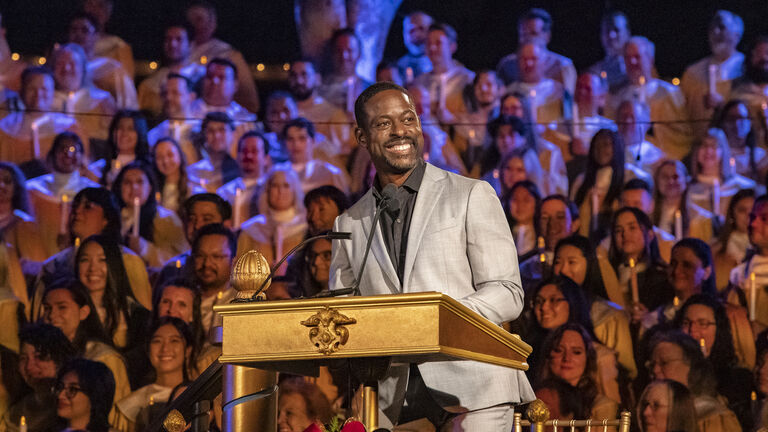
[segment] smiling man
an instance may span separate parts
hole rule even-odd
[[[367,236],[372,228],[377,231],[360,286],[362,294],[369,295],[433,291],[438,289],[497,324],[515,319],[523,308],[523,292],[520,281],[516,250],[500,204],[493,189],[487,183],[458,176],[425,163],[422,159],[424,141],[420,122],[410,95],[402,87],[381,81],[362,92],[355,105],[357,143],[369,152],[377,173],[373,187],[351,208],[336,219],[334,231],[352,232],[352,242],[334,242],[329,285],[332,290],[352,286],[364,254]],[[512,426],[513,404],[528,402],[535,397],[525,376],[521,371],[469,361],[456,361],[392,367],[380,385],[381,426],[386,427],[426,418],[440,430],[440,426],[452,424],[454,430],[508,431]],[[382,198],[382,190],[394,187],[398,204],[383,212],[378,226],[371,226],[375,208]]]

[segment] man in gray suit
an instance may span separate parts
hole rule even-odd
[[[524,296],[520,280],[516,250],[498,198],[488,183],[455,175],[424,162],[422,158],[424,142],[420,122],[409,94],[401,86],[381,82],[368,87],[358,98],[355,105],[357,143],[369,152],[377,173],[374,185],[355,205],[336,219],[334,230],[352,232],[352,242],[334,241],[330,286],[332,290],[353,285],[362,262],[368,234],[375,229],[370,258],[366,264],[360,286],[362,295],[375,295],[430,291],[442,291],[496,324],[515,319],[522,311]],[[472,431],[508,431],[512,428],[513,405],[534,400],[535,396],[523,372],[473,361],[446,361],[391,367],[386,377],[379,384],[380,421],[385,427],[425,417],[437,427],[453,426],[453,430]],[[377,205],[383,198],[397,202],[382,212],[379,225],[372,226]]]

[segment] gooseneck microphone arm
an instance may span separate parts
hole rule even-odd
[[[351,232],[332,232],[334,231],[310,237],[304,240],[285,254],[276,265],[274,265],[269,275],[260,286],[259,288],[251,298],[251,300],[256,300],[258,295],[263,291],[280,267],[286,260],[289,257],[296,251],[302,248],[311,242],[318,239],[341,240],[351,240]]]

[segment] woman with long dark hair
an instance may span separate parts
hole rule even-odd
[[[717,277],[716,284],[719,293],[727,288],[729,281],[730,271],[746,258],[748,251],[751,247],[748,234],[749,218],[756,196],[754,189],[744,189],[737,192],[730,200],[723,224],[716,242],[712,247]]]
[[[654,225],[674,235],[678,238],[689,237],[699,238],[708,242],[714,235],[717,225],[713,220],[713,215],[692,202],[688,194],[688,174],[687,170],[681,161],[669,159],[658,164],[654,177],[654,204],[651,219]]]
[[[178,213],[182,204],[188,197],[197,193],[204,193],[205,190],[189,180],[186,170],[187,164],[185,156],[177,142],[169,137],[163,137],[158,140],[152,149],[153,163],[161,205],[167,209]]]
[[[122,168],[135,160],[149,161],[150,155],[150,150],[147,137],[148,129],[147,122],[141,111],[121,110],[114,115],[108,129],[107,152],[106,158],[92,163],[89,167],[92,174],[93,180],[106,187],[111,187],[115,178]]]
[[[127,246],[141,257],[151,267],[160,267],[169,260],[189,249],[181,221],[175,213],[157,204],[156,197],[156,184],[153,170],[149,164],[140,160],[136,160],[123,167],[115,179],[112,190],[116,197],[121,210],[122,224],[122,232],[125,237]],[[139,221],[135,220],[137,202],[139,206]],[[138,235],[134,235],[136,223],[138,226]]]
[[[44,250],[39,227],[33,215],[25,185],[26,179],[17,166],[9,162],[0,162],[0,239],[11,246],[19,258],[34,261],[43,261],[48,256]]]
[[[761,180],[766,168],[766,153],[763,145],[757,143],[759,133],[750,117],[749,108],[745,101],[740,99],[731,99],[724,104],[715,114],[712,121],[712,126],[721,129],[725,132],[730,150],[734,172],[756,181]]]
[[[113,407],[115,387],[115,382],[111,371],[102,363],[80,358],[76,358],[67,363],[60,369],[56,383],[53,390],[57,399],[57,413],[63,424],[62,431],[69,431],[76,430],[90,432],[110,432],[109,412]]]
[[[507,193],[502,198],[502,203],[510,228],[515,239],[515,244],[519,258],[519,262],[523,262],[533,254],[537,252],[537,225],[535,219],[536,210],[539,206],[541,201],[541,196],[535,183],[527,180],[523,180],[514,184]]]

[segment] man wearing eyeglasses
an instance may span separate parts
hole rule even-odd
[[[201,315],[204,329],[208,334],[211,328],[221,324],[221,318],[213,310],[213,306],[217,304],[228,304],[235,296],[235,291],[230,285],[230,278],[233,261],[236,251],[236,239],[233,233],[222,224],[211,224],[203,227],[199,230],[192,246],[192,256],[194,264],[194,274],[196,282],[200,285],[202,298],[201,305]]]

